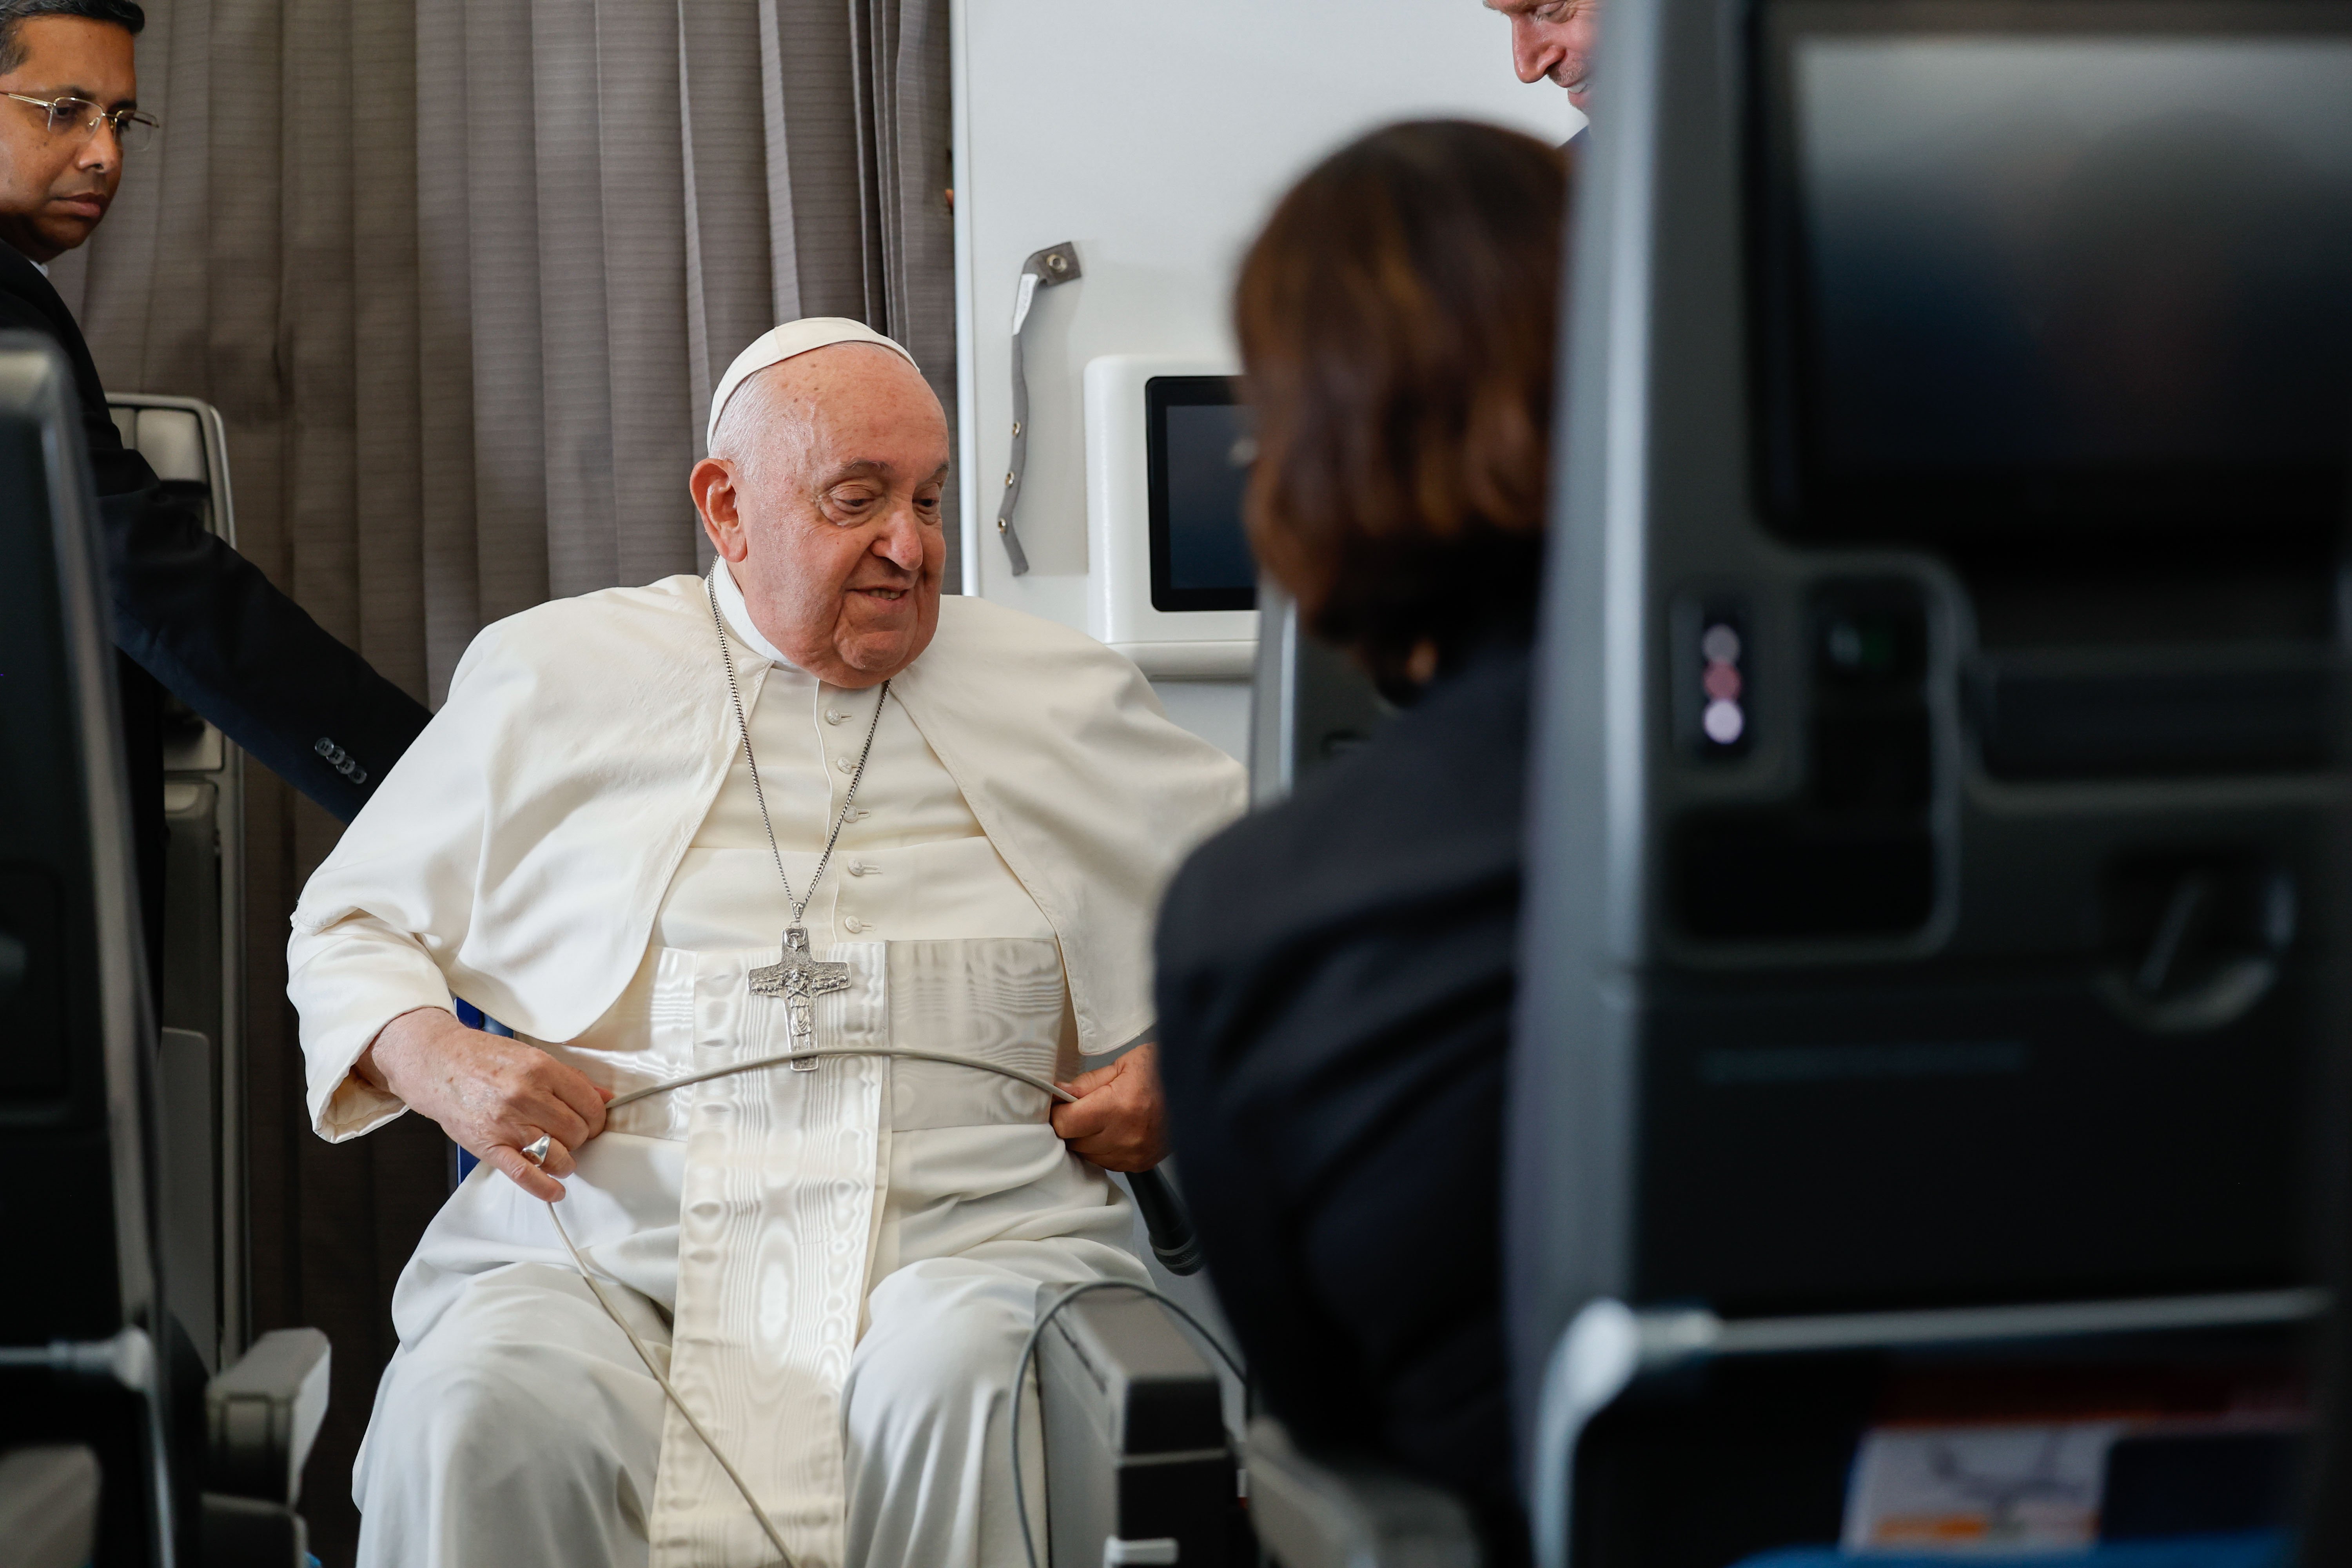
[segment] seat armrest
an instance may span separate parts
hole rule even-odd
[[[207,1441],[207,1490],[290,1508],[298,1499],[300,1475],[323,1419],[328,1402],[331,1347],[318,1329],[278,1330],[264,1335],[239,1361],[209,1381],[206,1390]]]
[[[1064,1302],[1040,1332],[1036,1358],[1045,1464],[1048,1540],[1043,1555],[1055,1568],[1099,1568],[1105,1564],[1180,1563],[1202,1568],[1236,1568],[1244,1560],[1234,1541],[1242,1530],[1234,1459],[1223,1413],[1223,1385],[1205,1357],[1159,1303],[1126,1291],[1084,1294]],[[1063,1296],[1065,1285],[1039,1287],[1041,1312]]]
[[[1249,1427],[1246,1462],[1252,1521],[1260,1543],[1279,1568],[1478,1568],[1482,1554],[1467,1510],[1450,1492],[1358,1458],[1309,1458],[1299,1451],[1277,1421],[1261,1415]]]

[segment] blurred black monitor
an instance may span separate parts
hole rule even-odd
[[[40,339],[0,335],[0,1191],[47,1195],[13,1210],[26,1255],[45,1260],[42,1288],[0,1297],[0,1344],[108,1337],[143,1300],[150,1286],[137,1248],[117,1249],[119,1201],[133,1234],[143,1227],[137,1149],[124,1146],[142,1123],[126,1112],[110,1126],[110,1095],[123,1093],[145,1021],[129,933],[136,929],[124,788],[113,716],[114,658],[102,623],[102,573],[88,525],[95,520],[69,377],[61,358]]]
[[[1244,610],[1255,608],[1257,571],[1245,534],[1243,506],[1253,447],[1249,410],[1238,400],[1234,378],[1221,376],[1157,376],[1146,384],[1147,443],[1152,607],[1162,612]]]
[[[2352,915],[2352,774],[2343,745],[2347,602],[2340,591],[2352,392],[2352,4],[2333,0],[1755,0],[1738,27],[1719,0],[1659,0],[1610,15],[1608,105],[1585,156],[1537,721],[1520,1013],[1508,1099],[1507,1279],[1531,1502],[1546,1568],[1722,1568],[1750,1552],[1853,1538],[1855,1454],[1876,1423],[2030,1421],[2069,1377],[2096,1386],[2084,1409],[2149,1409],[2224,1364],[2290,1418],[2309,1405],[2324,1237],[2346,1234],[2326,1163],[2340,1160]],[[2275,1524],[2296,1419],[2259,1443],[2113,1453],[2103,1541]]]
[[[52,342],[27,333],[0,333],[0,1184],[21,1277],[0,1299],[0,1452],[24,1444],[87,1446],[104,1480],[97,1562],[168,1562],[155,1533],[171,1407],[163,1373],[180,1348],[164,1319],[151,1151],[157,1145],[152,1029],[139,930],[125,777],[115,712],[116,657],[105,621],[104,571],[95,539],[96,512],[70,371]]]
[[[1761,170],[1768,477],[1777,524],[1800,536],[1926,537],[2002,524],[2333,524],[2342,504],[2352,420],[2352,8],[2326,0],[2242,3],[2065,0],[2023,6],[1995,0],[1790,0],[1764,11]]]

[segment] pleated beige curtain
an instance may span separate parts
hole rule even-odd
[[[740,347],[777,321],[812,313],[857,317],[907,343],[954,413],[947,0],[146,0],[141,98],[166,121],[93,242],[52,268],[111,390],[192,395],[217,405],[227,423],[240,548],[327,626],[418,697],[436,703],[480,626],[545,600],[695,569],[707,557],[684,489],[717,377]],[[307,1133],[292,1021],[283,1000],[285,915],[335,827],[256,768],[247,822],[254,1289],[260,1326],[315,1322],[335,1338],[335,1405],[305,1497],[323,1557],[350,1555],[349,1463],[392,1335],[385,1308],[394,1277],[446,1190],[446,1148],[431,1127],[407,1123],[335,1149]]]
[[[692,568],[698,538],[682,490],[717,375],[739,347],[777,321],[807,314],[853,315],[908,342],[946,399],[954,386],[945,0],[152,0],[141,52],[142,97],[168,123],[96,239],[55,268],[111,387],[206,395],[227,416],[247,548],[388,674],[436,699],[478,626],[545,599]]]

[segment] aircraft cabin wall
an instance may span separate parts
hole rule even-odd
[[[1076,0],[961,0],[954,6],[955,191],[963,590],[1086,629],[1136,658],[1178,722],[1245,759],[1254,612],[1129,613],[1149,592],[1141,510],[1121,481],[1139,475],[1136,374],[1158,366],[1106,363],[1116,356],[1145,356],[1176,374],[1228,374],[1237,369],[1228,321],[1231,284],[1239,258],[1279,193],[1307,166],[1363,130],[1395,120],[1449,115],[1498,121],[1558,142],[1583,124],[1556,85],[1516,83],[1506,67],[1501,22],[1420,0],[1372,0],[1339,10],[1313,0],[1201,0],[1178,7],[1109,7]],[[1076,248],[1078,278],[1035,289],[1023,345],[1031,414],[1015,526],[1031,567],[1016,575],[995,525],[1012,446],[1013,318],[1024,259],[1067,240]]]

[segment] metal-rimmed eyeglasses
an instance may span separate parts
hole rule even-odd
[[[45,99],[9,91],[4,96],[46,111],[47,131],[53,135],[76,132],[84,137],[95,135],[102,123],[110,126],[123,152],[141,151],[152,144],[161,123],[156,118],[135,109],[109,110],[88,100],[70,96]]]

